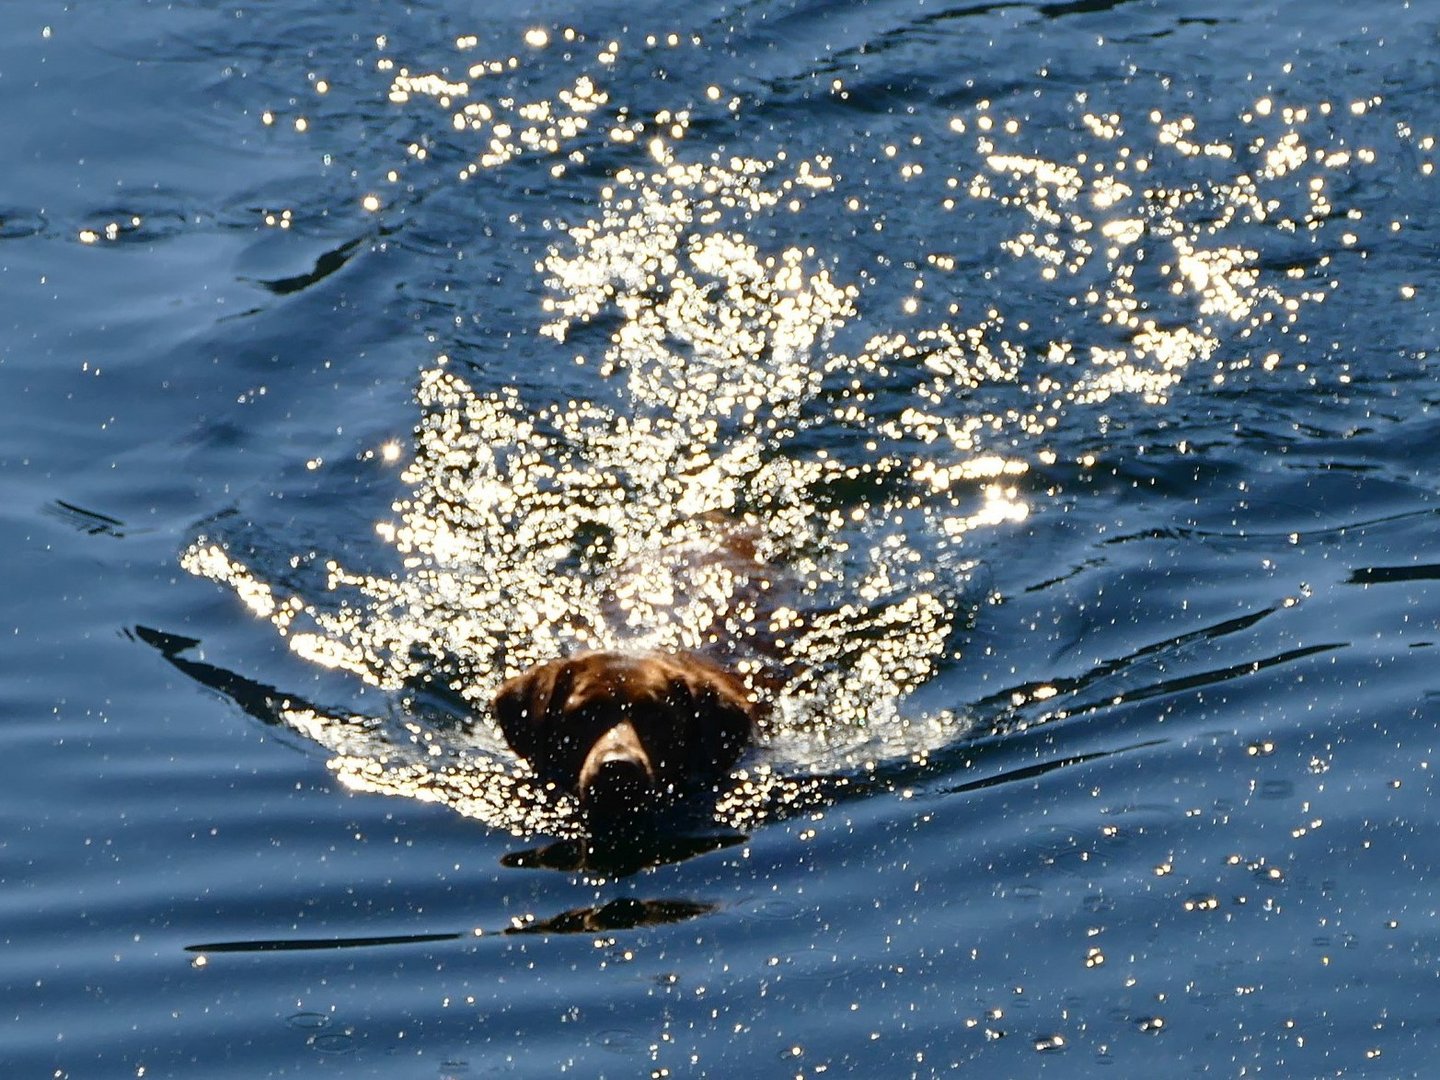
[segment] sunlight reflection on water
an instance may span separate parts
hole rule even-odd
[[[977,607],[967,537],[1024,519],[1039,491],[1025,486],[1036,466],[1091,467],[1072,429],[1106,424],[1111,413],[1162,406],[1185,380],[1251,380],[1280,369],[1306,372],[1302,310],[1330,293],[1333,253],[1355,243],[1351,231],[1293,250],[1293,237],[1370,225],[1334,209],[1329,177],[1374,160],[1328,122],[1335,109],[1362,116],[1370,102],[1300,107],[1259,99],[1230,138],[1206,137],[1188,117],[1094,112],[1076,95],[1080,128],[1067,161],[1037,153],[1022,122],[981,102],[938,129],[877,149],[868,168],[916,185],[916,213],[956,221],[968,207],[1009,223],[996,282],[1028,281],[1032,288],[989,300],[975,319],[960,300],[974,257],[941,249],[888,251],[907,317],[942,309],[931,323],[887,330],[893,313],[866,306],[867,283],[835,280],[837,254],[821,241],[838,215],[866,223],[866,172],[844,173],[831,157],[692,152],[688,141],[696,110],[735,115],[745,103],[711,86],[643,118],[606,89],[623,45],[563,29],[510,55],[473,59],[478,39],[459,38],[468,79],[410,71],[382,52],[376,66],[397,109],[430,104],[474,151],[459,181],[527,159],[550,161],[554,179],[621,154],[590,191],[590,212],[561,223],[537,272],[550,289],[532,325],[589,391],[577,400],[539,400],[523,386],[490,386],[443,355],[418,379],[415,450],[403,476],[412,491],[376,529],[405,562],[393,578],[351,572],[334,559],[324,595],[284,595],[218,535],[195,540],[184,567],[230,587],[303,657],[395,692],[438,681],[479,715],[500,679],[577,648],[698,649],[721,653],[776,704],[761,756],[743,768],[719,815],[733,824],[750,824],[805,798],[811,779],[924,756],[965,734],[964,710],[922,713],[904,701],[942,666]],[[331,765],[353,786],[435,800],[517,832],[570,830],[565,802],[537,790],[486,722],[464,737],[413,708],[397,722],[333,715],[309,706],[286,709],[285,722],[337,755]],[[557,41],[567,48],[559,90],[538,100],[486,92],[489,77],[514,77]],[[1068,314],[1074,323],[1037,348],[1031,323]],[[864,329],[850,352],[832,346],[844,330]],[[414,144],[406,170],[426,168],[427,151]],[[1038,288],[1056,310],[1031,309]],[[774,242],[799,230],[810,242]]]

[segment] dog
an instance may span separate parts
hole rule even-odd
[[[657,812],[701,791],[713,788],[752,742],[762,711],[739,678],[707,659],[691,653],[591,651],[540,664],[504,682],[494,695],[494,713],[508,745],[541,776],[575,797],[593,829],[652,819]]]

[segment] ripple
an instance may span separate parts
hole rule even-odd
[[[651,1039],[643,1033],[632,1029],[622,1028],[601,1030],[588,1038],[590,1044],[615,1054],[630,1056],[647,1054]]]
[[[797,919],[806,909],[800,903],[784,898],[750,898],[738,903],[737,909],[767,921],[787,921]]]
[[[42,213],[16,207],[0,206],[0,240],[19,239],[43,234],[47,226],[46,219]]]
[[[1289,780],[1272,779],[1261,782],[1258,788],[1258,794],[1260,798],[1269,801],[1281,801],[1293,798],[1295,791],[1294,782]]]
[[[303,1012],[294,1014],[287,1018],[286,1022],[289,1026],[303,1030],[318,1030],[328,1027],[333,1020],[328,1015],[312,1012]]]
[[[328,1055],[338,1055],[352,1053],[356,1048],[356,1041],[353,1033],[347,1031],[328,1033],[311,1036],[308,1042],[313,1049],[320,1053]]]

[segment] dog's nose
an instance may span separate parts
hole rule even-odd
[[[655,783],[652,764],[632,725],[626,722],[609,729],[591,748],[580,770],[578,789],[582,809],[592,817],[603,819],[618,818],[651,808],[655,793]]]
[[[589,817],[606,821],[622,820],[649,809],[655,793],[649,776],[638,762],[625,758],[612,758],[601,764],[580,790],[581,807]]]

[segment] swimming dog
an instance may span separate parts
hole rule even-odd
[[[576,797],[592,828],[607,828],[624,821],[642,819],[695,793],[713,788],[753,740],[760,710],[740,679],[709,660],[691,653],[591,651],[537,665],[501,684],[494,698],[495,715],[508,745],[542,777]]]

